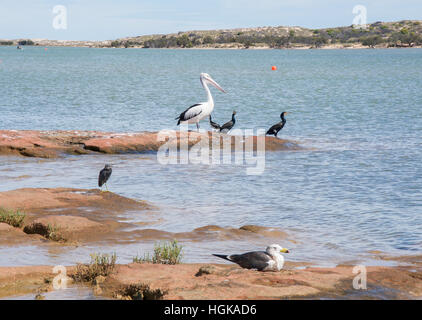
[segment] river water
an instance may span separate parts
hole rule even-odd
[[[287,259],[295,261],[310,261],[318,265],[332,265],[343,262],[375,263],[370,252],[375,250],[394,255],[420,254],[422,250],[422,68],[422,50],[178,50],[51,48],[26,47],[21,52],[11,47],[1,47],[0,52],[0,129],[69,130],[92,130],[122,132],[176,129],[175,117],[187,107],[206,98],[199,81],[199,74],[206,71],[227,91],[227,95],[211,88],[215,101],[213,120],[222,123],[230,119],[232,110],[237,110],[236,129],[265,129],[277,122],[282,111],[288,111],[287,123],[279,136],[298,142],[305,150],[266,152],[265,169],[261,175],[246,175],[246,165],[160,164],[155,154],[67,156],[59,159],[46,160],[0,156],[0,191],[29,187],[60,187],[95,188],[98,171],[107,163],[113,163],[113,174],[108,184],[111,191],[127,197],[146,200],[160,208],[153,218],[157,222],[147,227],[172,232],[181,232],[208,225],[238,228],[247,224],[279,227],[290,236],[277,242],[292,250]],[[117,252],[119,263],[130,262],[133,256],[152,250],[155,240],[123,245],[103,244],[65,248],[20,246],[0,247],[0,265],[69,264],[88,261],[91,252]],[[261,249],[269,244],[262,240],[206,240],[184,243],[184,262],[219,262],[210,253],[234,253]],[[143,213],[133,213],[133,221],[144,221]],[[271,71],[271,65],[276,65],[279,71]],[[204,121],[200,127],[210,129]]]

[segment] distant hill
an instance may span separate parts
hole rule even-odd
[[[358,28],[353,26],[317,29],[311,29],[299,27],[265,27],[199,31],[188,31],[171,34],[161,35],[162,34],[122,38],[108,41],[59,41],[34,39],[6,40],[0,40],[0,44],[9,45],[11,41],[14,45],[24,41],[32,41],[35,45],[107,47],[167,48],[278,48],[342,48],[381,47],[417,47],[422,46],[422,21],[404,20],[397,22],[377,22],[367,25],[363,28]]]

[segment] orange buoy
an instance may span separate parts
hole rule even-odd
[[[276,66],[272,66],[272,70],[275,71],[277,70],[277,67]]]

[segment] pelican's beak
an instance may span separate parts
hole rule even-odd
[[[284,248],[279,251],[282,253],[289,253],[289,250],[285,248]]]
[[[214,79],[209,78],[208,81],[215,87],[224,93],[227,93],[218,83],[213,80]]]

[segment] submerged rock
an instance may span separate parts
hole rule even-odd
[[[262,235],[268,237],[276,238],[280,238],[283,239],[287,237],[287,233],[284,232],[277,228],[266,227],[253,225],[246,225],[241,227],[238,229],[242,230]]]

